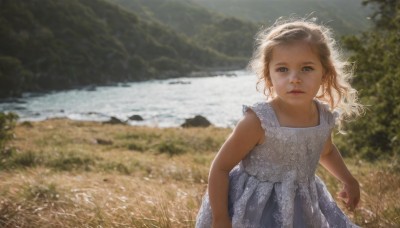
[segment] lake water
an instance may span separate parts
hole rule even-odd
[[[97,87],[91,90],[73,90],[36,95],[26,95],[21,99],[0,103],[0,111],[15,112],[20,116],[20,121],[37,121],[57,117],[65,117],[75,120],[85,120],[104,121],[113,116],[125,121],[128,117],[136,114],[143,117],[145,121],[128,121],[132,125],[143,125],[155,127],[174,127],[179,126],[187,119],[199,114],[205,117],[217,127],[233,127],[242,115],[242,104],[249,105],[265,99],[261,92],[256,92],[256,77],[246,71],[231,71],[229,72],[221,72],[218,76],[195,78],[185,78],[128,83],[122,85]]]

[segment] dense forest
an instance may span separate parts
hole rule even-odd
[[[1,0],[0,6],[0,97],[18,95],[24,91],[72,88],[76,86],[158,78],[175,76],[195,70],[212,67],[244,67],[246,62],[243,58],[226,55],[197,43],[159,23],[140,19],[135,13],[123,9],[115,4],[102,0],[68,1],[34,0],[30,1],[15,0]]]
[[[176,32],[184,35],[199,45],[208,47],[229,56],[241,57],[248,60],[252,53],[253,49],[253,38],[260,27],[256,23],[242,20],[232,16],[228,17],[220,15],[192,2],[181,0],[108,0],[118,4],[134,12],[142,18],[148,20],[152,20],[171,28]]]

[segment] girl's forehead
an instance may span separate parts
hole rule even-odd
[[[318,53],[316,48],[308,42],[304,41],[297,41],[295,42],[294,42],[278,44],[272,48],[271,55],[271,61],[272,61],[276,58],[287,58],[289,57],[294,58],[298,57],[299,58],[308,58],[319,59]]]
[[[283,43],[276,44],[272,49],[272,51],[276,50],[283,51],[292,51],[296,50],[299,51],[314,52],[315,50],[315,45],[313,45],[309,42],[307,41],[303,41],[299,40],[301,41],[295,41]]]

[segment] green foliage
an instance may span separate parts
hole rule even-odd
[[[8,151],[7,156],[3,156],[1,163],[2,164],[1,169],[5,169],[7,170],[19,168],[25,169],[26,168],[38,166],[43,166],[47,167],[56,171],[68,171],[79,170],[90,171],[92,166],[95,165],[95,158],[88,156],[84,154],[80,154],[75,152],[54,152],[50,154],[44,154],[43,152],[33,151]]]
[[[183,143],[179,140],[172,141],[168,140],[169,141],[164,141],[159,144],[157,150],[161,153],[165,153],[170,155],[170,156],[174,155],[178,155],[183,153],[187,151],[187,148],[184,147]]]
[[[128,149],[130,150],[142,152],[146,151],[148,149],[146,145],[146,144],[141,141],[136,141],[128,144]]]
[[[379,8],[373,19],[377,26],[359,37],[352,36],[345,39],[344,43],[348,49],[353,51],[352,59],[356,62],[356,77],[353,82],[354,86],[359,90],[362,103],[367,106],[367,110],[366,115],[353,123],[351,123],[348,129],[349,134],[345,136],[352,154],[361,154],[362,157],[370,160],[374,160],[380,158],[391,158],[400,156],[400,97],[399,93],[400,89],[400,37],[398,32],[400,28],[400,3],[397,1],[383,1],[371,0],[364,3],[378,4]],[[382,15],[392,15],[393,17],[388,18]]]
[[[60,196],[60,194],[56,187],[56,185],[52,183],[48,184],[41,183],[39,184],[33,184],[26,186],[25,186],[23,194],[27,201],[32,201],[53,202],[58,200]]]
[[[256,33],[258,29],[255,24],[247,22],[247,23],[235,18],[225,18],[214,23],[209,25],[202,28],[194,38],[200,43],[208,46],[222,53],[232,56],[240,56],[249,58],[252,54],[254,41],[253,38]]]
[[[50,167],[56,170],[63,171],[81,170],[90,171],[95,162],[93,158],[89,156],[83,154],[72,152],[68,153],[59,153],[52,159],[47,161],[47,162],[46,166]]]
[[[12,138],[13,129],[14,129],[18,117],[16,114],[12,113],[6,113],[0,112],[0,164],[4,163],[4,159],[11,155],[13,151],[8,147],[7,146],[8,141]]]
[[[196,35],[203,27],[214,23],[220,16],[207,10],[193,2],[174,0],[108,0],[118,4],[134,12],[144,19],[151,21],[155,21],[161,24],[167,25],[174,30],[184,34],[187,36],[192,37]]]
[[[175,70],[177,65],[179,65],[179,64],[176,60],[168,58],[163,56],[163,57],[158,58],[152,61],[152,65],[156,67],[157,69],[166,70]]]
[[[393,30],[398,29],[400,18],[399,12],[400,8],[400,4],[399,1],[393,0],[363,0],[363,5],[371,5],[375,10],[375,11],[372,16],[372,18],[375,24],[375,27],[380,28],[388,29],[389,30]]]
[[[197,134],[188,129],[177,130],[171,129],[163,129],[164,133],[162,135],[149,131],[145,130],[136,133],[132,132],[118,136],[115,140],[117,143],[116,147],[120,147],[120,145],[134,151],[152,153],[164,153],[172,156],[186,153],[209,152],[216,152],[226,139],[226,135],[220,133],[224,130],[214,129],[210,128],[210,131],[215,131],[209,135],[205,134]],[[213,137],[209,136],[213,134]]]
[[[38,0],[27,1],[17,0],[6,0],[0,2],[0,97],[20,95],[23,91],[58,89],[63,89],[92,84],[103,84],[115,81],[123,81],[144,80],[158,77],[166,71],[177,76],[193,70],[206,67],[243,64],[243,62],[201,46],[192,42],[185,37],[158,23],[143,21],[133,12],[124,10],[115,4],[102,0],[95,0],[81,1],[76,0],[66,1]],[[160,59],[164,59],[160,64]]]
[[[331,0],[327,1],[311,0],[304,1],[288,0],[207,0],[197,0],[196,3],[211,10],[221,13],[228,16],[236,17],[241,19],[269,25],[275,21],[280,17],[289,17],[295,15],[300,17],[304,17],[311,14],[311,17],[316,17],[320,21],[332,27],[335,32],[340,35],[355,34],[366,29],[370,26],[367,16],[370,12],[369,8],[362,7],[361,0]],[[187,2],[190,0],[182,0],[181,1]]]
[[[121,174],[127,175],[131,174],[132,171],[128,168],[125,164],[117,162],[109,162],[107,163],[106,163],[102,166],[104,170],[109,171],[116,171]]]
[[[253,37],[259,28],[252,22],[248,22],[231,17],[227,17],[211,12],[205,8],[193,2],[174,0],[109,0],[129,9],[147,20],[154,21],[158,23],[171,28],[176,32],[188,37],[194,42],[202,46],[210,48],[228,56],[239,57],[244,58],[236,64],[243,66],[252,53],[253,45]],[[182,53],[182,49],[177,48],[178,53]],[[209,65],[211,66],[214,64],[210,62]],[[221,66],[220,62],[217,66]],[[167,44],[170,41],[166,40]],[[192,53],[187,56],[192,56]]]
[[[0,98],[8,95],[15,95],[20,93],[24,86],[24,83],[28,81],[32,77],[32,73],[24,68],[21,64],[20,60],[16,58],[9,56],[0,56]],[[9,88],[17,88],[15,89],[9,94]]]
[[[39,164],[40,164],[40,158],[36,153],[31,151],[22,152],[18,151],[20,152],[14,152],[11,154],[13,155],[8,157],[7,162],[4,168],[24,168],[33,167]]]

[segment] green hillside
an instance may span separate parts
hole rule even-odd
[[[194,42],[203,46],[208,47],[230,56],[237,56],[249,59],[253,48],[254,36],[261,26],[271,24],[278,18],[283,16],[287,17],[292,15],[305,16],[313,12],[312,17],[317,17],[319,21],[332,27],[338,35],[356,34],[364,30],[368,27],[370,22],[367,17],[370,13],[367,7],[363,7],[360,0],[347,2],[343,0],[322,1],[312,0],[291,1],[289,0],[275,1],[263,0],[250,0],[248,1],[240,0],[140,0],[108,0],[118,4],[126,9],[134,12],[142,18],[168,26],[178,33],[183,34],[190,38]]]
[[[37,91],[74,88],[78,86],[106,84],[114,82],[133,81],[182,76],[193,70],[216,68],[244,67],[252,52],[254,36],[259,27],[259,22],[271,22],[280,16],[287,16],[293,13],[305,15],[313,11],[320,20],[330,25],[341,34],[356,33],[369,25],[365,18],[366,8],[362,8],[361,3],[357,0],[345,4],[344,0],[322,1],[271,1],[251,0],[247,1],[231,0],[74,0],[67,1],[35,0],[28,1],[18,0],[2,0],[0,4],[0,97],[17,96],[26,91]]]
[[[175,30],[184,33],[185,35],[192,36],[196,35],[201,28],[214,23],[222,17],[204,8],[197,4],[190,2],[174,0],[108,0],[111,2],[117,3],[126,9],[131,10],[142,18],[148,20],[153,20],[168,25]]]
[[[209,48],[205,48],[168,28],[158,23],[142,20],[132,12],[123,9],[114,4],[101,0],[87,0],[83,1],[75,0],[64,1],[38,0],[27,1],[17,0],[0,1],[0,97],[18,95],[24,91],[37,91],[53,89],[65,89],[84,85],[137,80],[144,80],[154,78],[178,76],[189,71],[208,67],[245,65],[243,59],[228,57]]]
[[[211,10],[230,16],[234,16],[241,19],[264,23],[272,23],[278,18],[282,16],[287,17],[294,15],[302,17],[306,16],[313,12],[312,17],[317,17],[321,21],[330,26],[340,35],[355,34],[365,30],[370,26],[370,21],[366,18],[372,12],[367,8],[362,6],[362,0],[353,0],[351,1],[343,0],[260,0],[182,0],[180,1],[192,2],[204,6]]]
[[[193,2],[178,0],[108,0],[120,5],[126,9],[134,12],[138,15],[147,20],[154,21],[161,24],[166,25],[175,31],[188,37],[196,43],[203,46],[216,50],[229,56],[235,56],[249,59],[252,53],[254,39],[253,38],[259,28],[254,22],[245,21],[236,17],[228,17],[211,11],[202,6]]]

